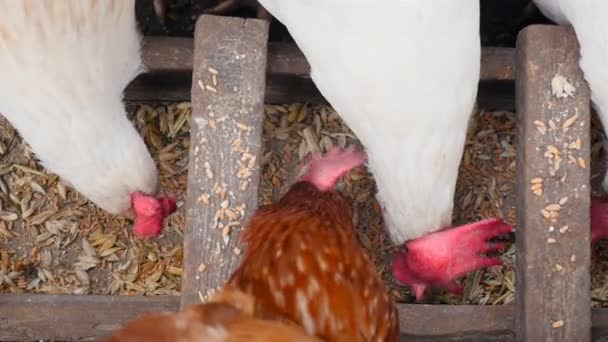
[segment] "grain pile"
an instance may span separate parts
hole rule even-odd
[[[144,138],[159,166],[163,191],[177,195],[180,208],[170,219],[163,237],[150,243],[135,240],[130,230],[131,222],[105,214],[37,165],[31,152],[4,120],[0,125],[0,291],[50,293],[150,295],[178,294],[180,289],[184,216],[184,200],[188,159],[190,107],[188,103],[164,105],[130,105],[131,118]],[[510,223],[515,223],[514,194],[515,164],[515,114],[510,112],[482,112],[477,114],[469,132],[457,187],[454,214],[455,224],[496,216],[503,217]],[[285,106],[267,105],[264,127],[263,175],[260,191],[261,203],[268,203],[284,194],[302,170],[302,159],[311,151],[325,151],[333,146],[347,146],[359,143],[331,108],[326,106],[294,104]],[[393,248],[382,225],[379,206],[373,197],[375,185],[367,171],[356,171],[347,177],[338,186],[357,207],[360,242],[370,253],[396,301],[407,302],[412,300],[408,290],[393,281],[390,276],[390,257]],[[506,252],[502,254],[504,265],[473,273],[461,281],[465,288],[464,298],[454,297],[447,293],[435,293],[429,298],[432,303],[508,304],[514,300],[514,247],[509,241]],[[598,260],[593,266],[593,290],[594,306],[608,302],[608,252],[600,245],[594,253]],[[593,161],[601,157],[601,131],[593,130]],[[600,163],[593,163],[594,176],[602,176]]]
[[[505,217],[510,223],[514,223],[515,213],[512,203],[515,162],[515,150],[513,146],[515,114],[506,112],[481,113],[468,138],[458,186],[454,219],[457,224],[490,216]],[[326,151],[333,146],[346,146],[358,143],[355,137],[330,107],[294,104],[289,106],[266,106],[267,119],[264,128],[264,137],[267,149],[264,154],[261,194],[262,203],[268,203],[285,193],[298,175],[302,158],[312,151]],[[355,205],[359,223],[359,240],[370,253],[375,264],[389,286],[394,299],[401,302],[412,300],[409,291],[392,281],[390,265],[392,246],[382,223],[379,205],[373,197],[375,186],[370,174],[363,172],[349,174],[338,186]],[[504,265],[475,273],[463,280],[466,292],[464,302],[483,304],[506,304],[513,300],[514,283],[513,272],[513,248],[510,244],[503,256]],[[431,300],[435,303],[460,303],[464,301],[445,293],[438,293]]]
[[[168,220],[168,227],[162,239],[145,243],[134,238],[131,232],[131,224],[128,220],[107,215],[37,164],[31,152],[6,121],[2,120],[0,127],[0,203],[0,288],[2,292],[27,292],[46,293],[152,295],[178,294],[181,280],[183,207]],[[162,191],[177,195],[178,205],[182,205],[185,192],[188,156],[190,104],[176,104],[154,108],[144,105],[130,107],[134,122],[144,138],[159,166]]]

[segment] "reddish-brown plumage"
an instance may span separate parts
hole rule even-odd
[[[128,323],[125,327],[117,332],[105,342],[145,342],[149,341],[168,342],[263,342],[293,341],[298,342],[321,342],[316,338],[308,335],[298,326],[277,321],[263,320],[253,317],[254,298],[239,291],[229,289],[224,291],[209,303],[196,305],[184,311],[177,313],[158,313],[145,315]]]
[[[362,162],[353,163],[351,152],[340,152],[331,151],[326,158],[315,161],[305,180],[294,185],[291,189],[278,203],[259,209],[248,225],[242,237],[248,246],[241,264],[228,282],[256,298],[256,316],[274,319],[286,318],[302,326],[306,332],[328,340],[375,341],[398,341],[399,326],[397,313],[382,281],[369,258],[358,243],[352,220],[352,209],[344,197],[332,189],[327,189],[327,179],[334,180]],[[320,186],[316,186],[318,178],[324,178]],[[345,163],[351,166],[339,168]]]

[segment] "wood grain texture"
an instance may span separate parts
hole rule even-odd
[[[517,204],[516,259],[516,333],[520,341],[590,341],[591,327],[590,300],[590,176],[589,171],[590,149],[590,103],[589,92],[578,64],[579,59],[578,42],[571,27],[534,25],[521,31],[517,41],[516,105],[518,114]],[[575,88],[571,96],[556,96],[561,88],[568,89],[568,84]],[[532,192],[533,183],[542,184],[542,194]],[[580,149],[567,146],[580,140]]]
[[[66,295],[8,294],[0,294],[0,340],[5,341],[93,339],[109,335],[114,330],[119,328],[130,319],[150,312],[177,311],[179,303],[178,298],[173,296],[158,296],[146,297],[142,296]]]
[[[192,115],[186,222],[184,241],[184,273],[182,284],[181,306],[185,307],[197,303],[211,291],[223,285],[238,264],[239,258],[235,249],[240,228],[245,224],[258,205],[258,188],[260,176],[261,143],[266,69],[268,24],[262,20],[224,17],[205,15],[198,19],[195,31],[195,45],[192,90]],[[226,213],[220,217],[218,212]]]
[[[189,101],[191,96],[192,66],[194,43],[192,38],[168,37],[144,37],[142,53],[144,62],[148,71],[134,80],[125,90],[125,99],[132,101]],[[299,102],[320,103],[327,103],[310,78],[310,67],[304,55],[294,43],[268,43],[268,59],[266,70],[268,77],[266,84],[265,99],[266,103],[282,104]],[[510,48],[482,47],[479,102],[484,109],[514,109],[513,93],[496,94],[491,82],[500,81],[512,82],[514,78],[514,60],[515,50]]]
[[[193,60],[194,42],[192,38],[172,37],[145,37],[143,41],[142,55],[144,63],[150,73],[162,71],[176,71],[193,70]],[[282,74],[302,76],[308,76],[310,72],[310,67],[304,55],[295,43],[283,43],[273,42],[268,44],[268,54],[267,73],[272,74]],[[499,47],[483,47],[481,54],[481,65],[480,80],[488,81],[505,80],[513,80],[515,73],[515,49]]]
[[[154,296],[150,297],[134,296],[93,296],[18,294],[2,294],[0,298],[0,341],[46,340],[92,340],[109,335],[114,330],[124,325],[127,321],[149,312],[178,311],[180,303],[180,296]],[[494,306],[397,304],[402,332],[402,341],[428,342],[433,341],[468,342],[495,341],[514,341],[514,313],[515,309],[514,305]],[[593,341],[608,341],[608,308],[594,308],[593,312]]]

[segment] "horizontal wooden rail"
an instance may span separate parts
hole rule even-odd
[[[193,66],[193,55],[194,47],[192,38],[160,37],[145,37],[143,48],[143,57],[144,63],[150,72],[186,72],[191,73]],[[308,76],[310,72],[310,67],[304,55],[294,43],[272,43],[268,45],[267,73],[273,75],[280,74],[300,76]],[[515,48],[488,47],[482,48],[480,80],[485,81],[502,81],[514,79],[514,64]]]
[[[168,311],[177,311],[180,304],[180,296],[136,296],[70,295],[2,294],[0,298],[0,340],[5,341],[28,340],[63,340],[94,339],[106,335],[129,320],[147,312]],[[493,306],[465,305],[433,305],[397,304],[404,340],[411,341],[426,341],[432,338],[442,337],[442,341],[513,341],[514,309],[513,305]],[[592,310],[593,340],[608,338],[608,308],[597,308]]]
[[[130,84],[125,93],[126,100],[134,101],[189,101],[191,93],[193,38],[157,37],[144,38],[143,59],[148,71]],[[294,43],[269,43],[268,50],[267,75],[265,97],[266,103],[292,103],[296,102],[327,103],[309,77],[310,67],[304,56]],[[515,71],[514,64],[514,48],[482,48],[482,55],[478,107],[486,109],[514,109],[514,87],[512,83]]]

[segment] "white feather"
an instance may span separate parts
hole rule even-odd
[[[319,89],[364,144],[368,150],[370,168],[374,172],[379,191],[378,198],[383,205],[388,228],[394,243],[399,243],[448,226],[451,221],[456,180],[463,149],[468,122],[473,109],[480,69],[479,0],[261,0],[262,5],[287,27],[311,65],[311,76]]]
[[[608,58],[608,23],[605,18],[608,13],[608,1],[604,0],[534,0],[540,10],[552,20],[560,24],[571,24],[575,30],[580,46],[581,59],[579,64],[590,87],[592,100],[604,127],[608,126],[608,69],[606,65]],[[608,190],[608,173],[604,178],[603,185],[604,189]]]
[[[134,0],[85,1],[81,0],[0,0],[0,111],[15,127],[32,148],[44,166],[69,182],[80,192],[100,207],[116,215],[130,209],[130,193],[138,190],[153,194],[156,190],[158,179],[156,167],[140,136],[126,116],[122,94],[125,87],[142,69],[140,50],[140,36],[136,28]]]

